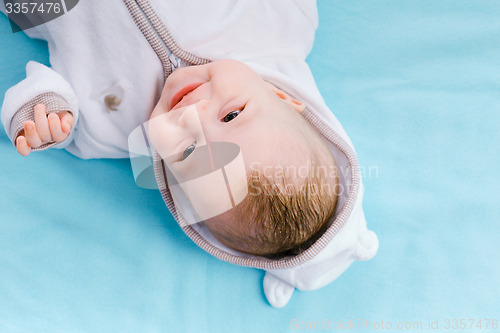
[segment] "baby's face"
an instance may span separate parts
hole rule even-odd
[[[168,159],[174,175],[189,178],[187,174],[197,166],[196,150],[211,142],[229,142],[240,147],[247,175],[254,164],[263,167],[267,165],[273,166],[280,162],[280,152],[288,147],[277,147],[274,143],[279,136],[281,145],[288,142],[293,150],[292,142],[298,138],[289,129],[298,123],[296,116],[304,107],[301,103],[290,98],[265,81],[250,68],[242,63],[234,60],[222,60],[205,65],[188,67],[178,69],[167,78],[160,100],[152,112],[148,131],[151,142],[163,159]],[[247,188],[246,177],[237,186]],[[300,157],[294,162],[301,164]]]

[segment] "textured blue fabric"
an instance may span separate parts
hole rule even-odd
[[[347,331],[357,319],[371,321],[372,328],[360,325],[356,331],[375,331],[376,327],[422,322],[422,331],[428,331],[429,321],[437,321],[441,332],[446,328],[446,319],[500,319],[500,258],[498,187],[500,103],[500,4],[499,0],[345,1],[319,1],[320,25],[312,54],[308,59],[322,94],[353,140],[362,168],[366,190],[364,207],[369,226],[380,236],[380,251],[372,261],[355,264],[334,283],[316,292],[296,292],[283,310],[270,307],[261,288],[264,272],[223,263],[202,251],[179,230],[157,192],[136,188],[128,160],[80,160],[63,151],[53,150],[20,157],[1,128],[0,133],[0,332],[287,332],[320,322],[323,328],[333,328],[341,323]],[[49,65],[46,43],[28,39],[23,33],[11,34],[7,18],[0,16],[0,95],[24,77],[24,65],[31,59]]]

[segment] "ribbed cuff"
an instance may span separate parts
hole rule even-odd
[[[29,120],[35,121],[34,112],[34,105],[41,104],[45,105],[47,114],[54,112],[57,113],[64,111],[69,111],[73,116],[73,113],[65,99],[56,93],[43,93],[34,98],[22,106],[15,114],[11,122],[11,132],[14,145],[15,145],[16,140],[20,133],[24,128],[24,123]],[[60,142],[50,142],[42,145],[36,148],[31,148],[32,151],[38,151],[45,150],[55,145],[63,142],[69,138],[69,134],[66,139]],[[73,131],[72,127],[71,131]]]

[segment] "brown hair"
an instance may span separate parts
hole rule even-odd
[[[244,200],[234,208],[228,217],[232,223],[225,223],[227,219],[222,223],[207,224],[208,228],[217,239],[229,247],[242,252],[263,256],[273,259],[277,259],[290,255],[295,255],[304,251],[316,241],[328,227],[328,222],[334,213],[337,201],[338,181],[336,170],[334,176],[325,172],[317,172],[316,167],[310,167],[304,181],[299,186],[294,176],[272,177],[268,176],[261,170],[252,170],[248,182],[248,194]],[[333,158],[328,150],[329,157],[322,154],[312,154],[319,165],[325,165],[325,158],[331,167]],[[333,160],[333,167],[336,167]]]

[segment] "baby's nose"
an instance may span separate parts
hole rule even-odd
[[[202,112],[206,111],[210,103],[208,100],[202,100],[195,104],[198,110]]]
[[[199,112],[203,109],[203,105],[206,103],[200,104],[201,103],[197,103],[185,107],[178,110],[179,114],[177,121],[178,125],[184,128],[192,127],[196,122],[196,124],[200,123],[200,117]]]
[[[201,123],[201,113],[205,113],[209,105],[210,104],[208,100],[203,100],[196,103],[197,104],[190,105],[182,109],[181,113],[177,121],[180,126],[184,128],[192,126],[192,122]]]

